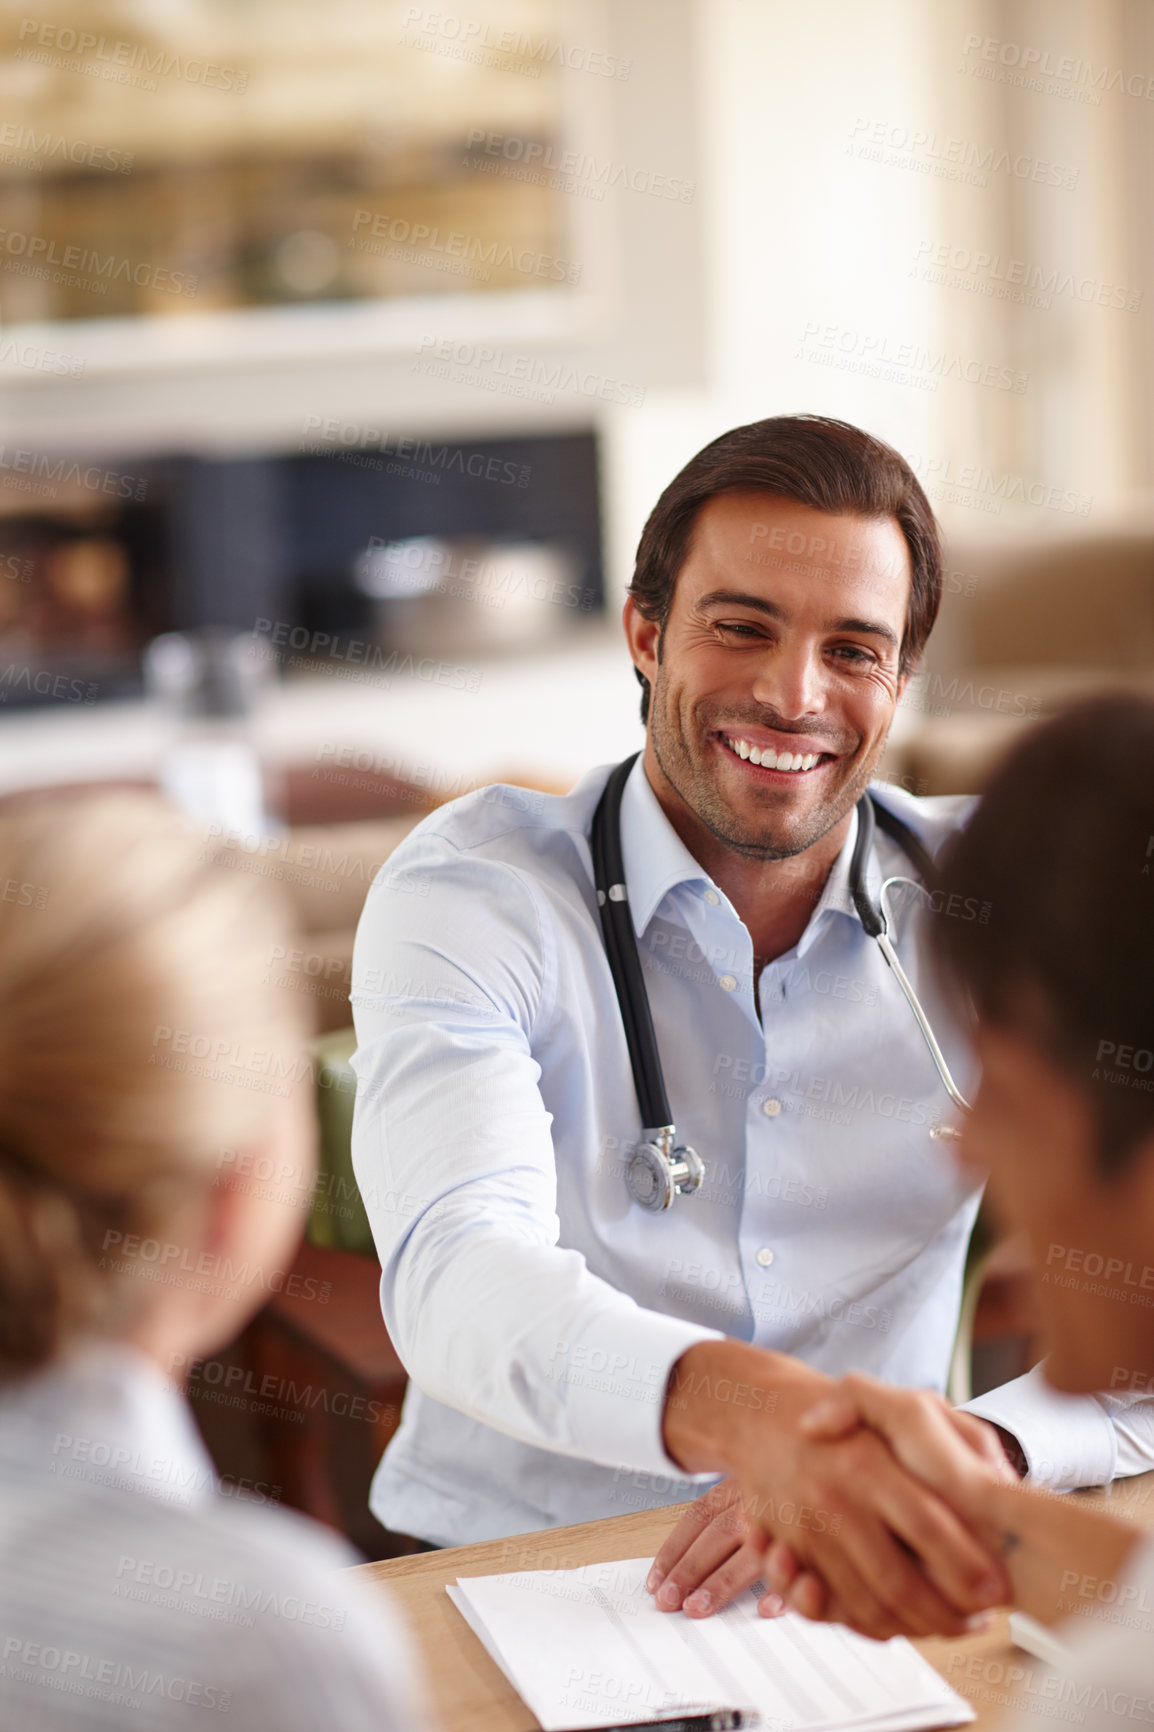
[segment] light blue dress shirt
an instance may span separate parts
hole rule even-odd
[[[955,1335],[965,1254],[979,1199],[935,1129],[956,1117],[904,997],[854,910],[847,885],[857,819],[796,946],[762,969],[754,1008],[752,939],[733,906],[683,845],[637,761],[622,798],[622,848],[630,902],[677,1134],[705,1159],[704,1186],[655,1216],[626,1193],[625,1162],[641,1128],[623,1028],[601,936],[587,835],[610,767],[594,769],[564,798],[499,785],[464,796],[427,817],[396,850],[369,893],[354,949],[352,1000],[358,1037],[353,1161],[381,1260],[384,1321],[412,1380],[401,1422],[374,1481],[372,1508],[386,1525],[443,1544],[464,1543],[679,1501],[701,1489],[668,1459],[661,1440],[661,1407],[671,1366],[694,1342],[723,1334],[792,1354],[830,1375],[858,1369],[902,1385],[943,1388]],[[1049,1482],[1109,1479],[1119,1460],[1114,1421],[1093,1397],[1074,1404],[1060,1464],[1046,1396],[1032,1377],[974,1405],[1054,1465]],[[916,893],[898,891],[892,904],[895,945],[964,1094],[974,1085],[974,1065],[960,1008],[932,976],[925,939],[929,920],[984,917],[981,905],[933,913]],[[934,851],[970,808],[968,799],[919,799],[882,784],[878,794]],[[879,831],[867,880],[914,870],[897,845]],[[1144,1443],[1132,1472],[1154,1460]]]

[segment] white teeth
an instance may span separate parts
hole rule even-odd
[[[744,740],[726,740],[734,754],[758,766],[790,772],[806,771],[815,766],[820,758],[820,753],[801,754],[778,753],[771,747],[759,748]]]

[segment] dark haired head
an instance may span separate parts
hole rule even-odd
[[[971,991],[979,1020],[1023,1033],[1085,1091],[1098,1132],[1101,1170],[1120,1171],[1133,1147],[1154,1128],[1154,701],[1116,694],[1084,701],[1030,733],[997,770],[971,822],[948,846],[940,865],[942,889],[990,903],[988,924],[948,919],[933,922],[937,954]]]
[[[667,486],[650,515],[640,539],[630,594],[641,615],[666,627],[678,575],[687,557],[696,516],[706,501],[725,492],[754,489],[834,515],[896,519],[909,547],[912,571],[911,596],[899,667],[903,674],[915,666],[936,618],[941,596],[941,553],[937,524],[928,501],[911,468],[892,447],[843,421],[814,415],[778,416],[730,430],[700,451]],[[636,669],[643,691],[640,716],[648,721],[649,684]]]

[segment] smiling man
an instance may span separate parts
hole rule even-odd
[[[942,567],[934,516],[911,470],[889,446],[836,420],[784,416],[731,431],[699,453],[661,495],[642,536],[624,624],[643,695],[646,747],[624,775],[619,834],[628,910],[677,1133],[703,1156],[703,1182],[680,1175],[664,1211],[641,1206],[629,1165],[643,1122],[595,892],[590,833],[611,769],[594,769],[564,798],[487,788],[438,810],[408,837],[368,896],[354,955],[356,1170],[381,1257],[384,1319],[412,1379],[400,1428],[373,1483],[380,1520],[436,1544],[456,1544],[685,1500],[722,1474],[658,1553],[650,1585],[661,1607],[705,1616],[760,1573],[745,1526],[785,1541],[866,1633],[953,1633],[1008,1591],[1002,1567],[874,1432],[818,1443],[801,1418],[846,1371],[941,1390],[946,1378],[978,1188],[947,1157],[952,1107],[902,994],[857,912],[850,876],[863,798],[939,606]],[[948,1418],[956,1436],[1009,1474],[999,1432],[1045,1485],[1096,1483],[1154,1460],[1149,1403],[1055,1397],[1031,1375]],[[878,785],[878,836],[860,868],[875,899],[886,876],[909,878],[965,816],[964,800],[924,800]],[[891,901],[893,942],[963,1090],[974,1073],[963,1017],[929,970],[925,902],[909,887]],[[395,889],[397,866],[429,883],[419,907]]]
[[[855,807],[879,758],[908,669],[902,650],[910,602],[910,549],[895,519],[831,513],[759,490],[737,489],[709,497],[694,518],[691,547],[673,586],[638,579],[626,605],[625,622],[634,661],[645,687],[644,718],[650,723],[644,770],[668,819],[695,858],[726,891],[753,938],[755,1005],[761,966],[799,940],[826,879],[849,834]]]

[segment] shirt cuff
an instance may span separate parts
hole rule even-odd
[[[962,1409],[1003,1428],[1016,1438],[1026,1459],[1030,1483],[1046,1489],[1065,1490],[1108,1483],[1115,1476],[1116,1440],[1113,1422],[1093,1395],[1069,1395],[1047,1385],[1040,1364],[1023,1376],[965,1404]]]
[[[662,1436],[664,1400],[670,1372],[682,1355],[699,1341],[725,1340],[725,1333],[640,1308],[626,1321],[616,1307],[582,1325],[579,1342],[563,1344],[552,1379],[567,1385],[570,1439],[576,1453],[608,1466],[707,1483],[718,1477],[718,1471],[690,1475],[667,1455]]]

